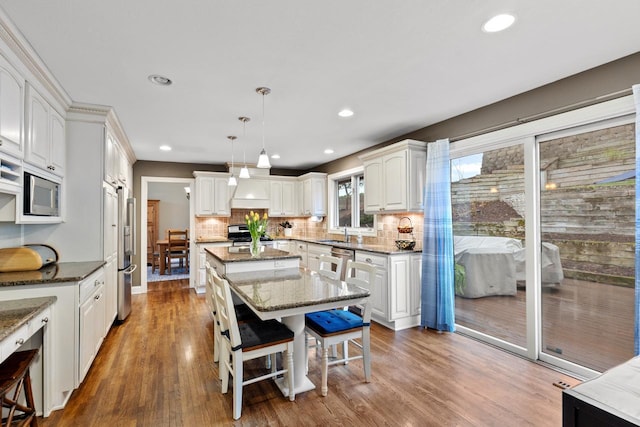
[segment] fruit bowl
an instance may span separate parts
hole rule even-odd
[[[397,248],[401,250],[413,250],[415,246],[416,242],[412,240],[396,240],[395,243]]]

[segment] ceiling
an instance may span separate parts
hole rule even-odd
[[[114,106],[139,160],[224,164],[231,161],[231,144],[225,137],[236,134],[235,161],[241,161],[245,149],[247,163],[255,163],[262,144],[262,104],[264,99],[264,141],[268,153],[282,156],[271,161],[274,168],[308,169],[412,131],[619,58],[638,51],[640,4],[637,0],[598,1],[592,0],[469,0],[465,1],[423,0],[330,0],[319,2],[292,0],[184,0],[180,1],[152,0],[0,0],[0,6],[5,10],[74,101]],[[507,11],[518,17],[514,26],[500,33],[484,33],[480,27],[489,17]],[[147,78],[151,73],[169,77],[174,83],[166,88],[151,84]],[[356,113],[350,118],[339,118],[337,112],[347,106]],[[263,99],[254,89],[265,85],[273,91]],[[238,116],[250,116],[245,135]],[[171,152],[159,151],[160,144],[172,146]],[[323,154],[326,147],[334,150],[334,154]]]

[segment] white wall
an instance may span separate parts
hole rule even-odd
[[[159,237],[164,239],[167,228],[185,229],[189,228],[189,201],[184,190],[185,184],[181,183],[165,183],[151,182],[148,186],[148,200],[160,199],[159,208]]]

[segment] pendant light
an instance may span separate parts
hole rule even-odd
[[[228,182],[228,186],[235,186],[237,185],[237,181],[233,173],[234,169],[234,152],[233,150],[234,140],[238,137],[234,136],[227,136],[227,138],[231,140],[232,146],[232,154],[231,171],[231,175],[229,178]]]
[[[267,169],[271,168],[268,156],[265,149],[265,143],[264,122],[265,124],[264,115],[264,99],[265,95],[267,95],[272,91],[266,87],[260,87],[256,89],[256,92],[262,95],[262,147],[257,164],[257,168],[263,168]]]
[[[243,122],[243,139],[245,142],[245,144],[243,144],[243,159],[244,165],[241,169],[239,174],[239,178],[243,179],[247,179],[250,178],[249,170],[248,169],[246,163],[246,155],[245,148],[244,148],[246,144],[246,122],[250,121],[250,118],[246,117],[242,116],[244,117],[239,117],[239,120]]]

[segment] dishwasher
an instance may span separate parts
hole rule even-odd
[[[345,249],[336,247],[332,247],[331,251],[331,255],[342,259],[342,270],[340,279],[344,281],[346,273],[347,260],[355,261],[355,251],[350,249]]]

